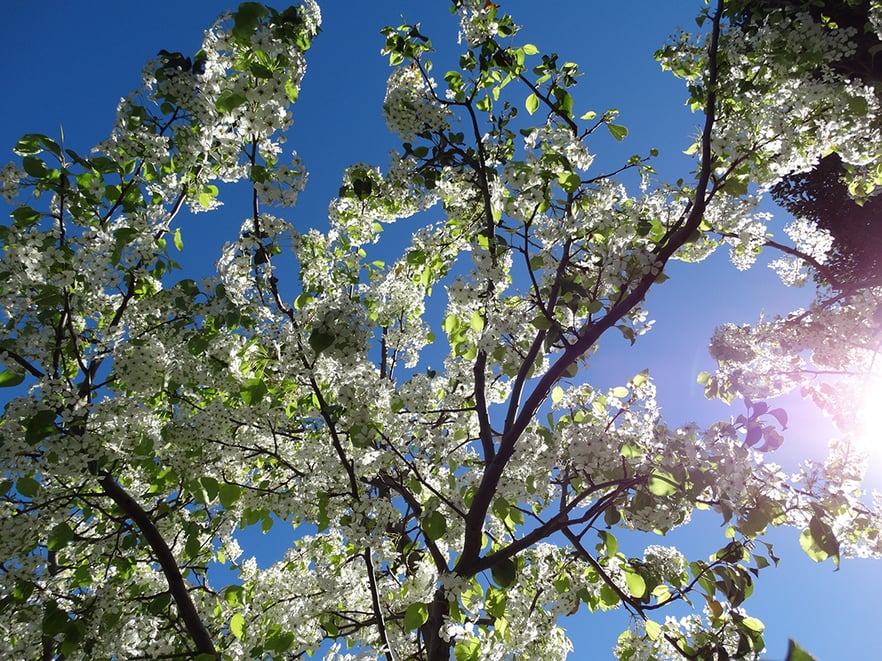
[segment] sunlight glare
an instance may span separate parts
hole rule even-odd
[[[857,415],[857,436],[869,451],[876,452],[882,447],[882,373],[874,371],[866,379],[861,405]]]

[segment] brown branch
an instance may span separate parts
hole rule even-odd
[[[104,491],[136,525],[152,549],[165,576],[171,593],[187,632],[200,654],[205,654],[220,659],[209,632],[201,618],[190,595],[174,555],[163,537],[148,514],[141,506],[109,473],[105,472],[99,481]]]
[[[540,379],[511,425],[504,430],[495,458],[485,469],[465,521],[465,531],[462,549],[456,568],[459,574],[469,574],[478,562],[482,545],[484,522],[501,478],[514,452],[518,440],[555,385],[572,365],[609,329],[639,304],[655,281],[656,276],[651,273],[644,276],[628,294],[624,296],[600,319],[587,325],[577,341],[565,349],[560,357]],[[674,252],[687,242],[692,232],[699,227],[706,207],[713,160],[711,137],[715,121],[717,69],[717,56],[723,0],[718,0],[718,7],[714,18],[709,52],[706,118],[701,140],[702,161],[693,203],[685,221],[655,253],[658,268],[663,268]]]

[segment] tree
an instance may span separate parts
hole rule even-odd
[[[848,179],[860,183],[853,176],[854,164],[846,166],[836,152],[824,156],[811,170],[794,172],[782,178],[771,190],[773,198],[794,216],[812,221],[831,234],[832,245],[825,267],[815,277],[827,278],[827,284],[840,289],[869,284],[880,274],[882,250],[877,224],[880,216],[880,198],[862,195],[860,199],[853,198],[861,192],[859,185],[849,190]],[[741,20],[745,22],[772,9],[783,8],[792,13],[806,12],[816,21],[851,31],[852,47],[848,53],[830,65],[851,84],[871,86],[873,95],[879,96],[878,84],[882,78],[882,64],[875,59],[882,47],[879,37],[866,23],[871,2],[864,0],[825,0],[819,3],[805,0],[776,1],[772,2],[748,2],[741,13]],[[877,123],[879,119],[868,115],[867,122]]]
[[[679,35],[657,53],[661,64],[687,82],[691,106],[704,115],[692,183],[657,183],[649,155],[632,157],[613,173],[593,172],[588,142],[600,131],[624,139],[614,111],[584,112],[572,107],[579,66],[519,41],[514,20],[493,3],[454,0],[464,42],[459,70],[432,79],[431,42],[418,24],[385,28],[390,74],[383,112],[403,143],[385,170],[361,163],[348,168],[329,212],[330,229],[296,228],[265,208],[292,206],[307,177],[302,163],[284,161],[280,144],[321,17],[314,0],[280,11],[249,2],[213,26],[196,55],[161,50],[140,91],[122,102],[112,136],[85,157],[46,135],[25,134],[0,179],[4,196],[17,204],[1,233],[2,386],[25,387],[5,405],[0,433],[3,471],[0,567],[3,654],[11,658],[296,658],[317,650],[344,659],[343,645],[370,659],[562,658],[570,648],[558,619],[574,612],[626,608],[635,616],[616,649],[620,658],[755,658],[763,648],[763,624],[741,609],[762,569],[778,559],[762,536],[770,526],[799,526],[802,546],[816,560],[882,552],[880,506],[862,500],[860,450],[851,434],[858,389],[867,383],[879,342],[878,288],[865,284],[846,293],[822,287],[812,308],[748,327],[722,326],[710,343],[720,370],[700,377],[710,397],[745,400],[746,414],[708,426],[671,429],[661,421],[648,372],[605,391],[583,381],[580,371],[609,331],[635,342],[650,328],[641,302],[674,259],[695,263],[727,243],[736,264],[746,268],[763,248],[784,252],[776,267],[792,285],[823,268],[830,237],[805,221],[790,227],[794,246],[771,240],[756,205],[762,193],[834,150],[867,190],[878,184],[879,100],[874,88],[856,85],[835,66],[849,52],[853,32],[802,14],[773,9],[746,20],[743,2],[717,2],[700,13],[698,33]],[[218,261],[217,274],[199,281],[176,275],[184,248],[180,210],[215,210],[220,186],[238,180],[250,185],[251,212]],[[765,401],[796,388],[834,415],[844,431],[824,465],[808,463],[793,477],[762,458],[781,443],[788,414]],[[720,512],[727,534],[711,558],[689,561],[677,549],[651,544],[639,558],[620,551],[615,530],[662,532],[686,523],[697,508]],[[296,522],[306,531],[271,569],[239,559],[238,528]],[[444,222],[423,224],[397,259],[380,261],[374,251],[384,227],[432,207],[443,209]],[[676,602],[706,605],[705,614],[661,622],[655,613]],[[238,580],[219,586],[212,562],[237,567]],[[293,284],[280,267],[290,243],[300,273]],[[443,367],[431,369],[424,355],[443,346]],[[629,195],[622,177],[639,178],[639,193]],[[878,32],[879,11],[866,13]]]
[[[848,174],[839,157],[834,153],[821,159],[817,166],[808,172],[789,175],[780,181],[771,191],[775,200],[795,216],[809,220],[828,232],[832,241],[830,253],[822,271],[814,275],[830,280],[829,284],[839,289],[845,289],[870,285],[878,281],[882,272],[882,234],[879,230],[882,219],[882,200],[877,196],[858,201],[852,198],[843,179]]]

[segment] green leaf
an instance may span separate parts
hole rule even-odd
[[[562,87],[556,86],[551,89],[553,95],[557,101],[557,107],[560,112],[567,116],[572,116],[573,103],[572,98],[568,91]]]
[[[405,629],[410,630],[417,629],[427,622],[429,614],[427,605],[422,603],[415,603],[408,606],[408,607],[405,613],[404,622]]]
[[[653,495],[660,496],[666,496],[671,495],[676,492],[678,488],[676,483],[670,474],[655,470],[652,474],[647,482],[647,488]]]
[[[480,661],[481,656],[480,641],[472,635],[458,640],[454,646],[454,656],[457,661]]]
[[[413,266],[418,266],[426,263],[427,259],[427,255],[426,252],[420,249],[407,251],[405,258],[407,264]]]
[[[470,327],[475,331],[480,333],[483,329],[485,325],[484,319],[480,311],[475,310],[471,316],[470,323]]]
[[[205,476],[198,479],[200,502],[207,504],[212,502],[217,497],[219,490],[219,482],[214,478],[209,476]]]
[[[221,505],[225,508],[229,508],[242,496],[242,490],[238,485],[225,483],[219,485],[218,494]]]
[[[614,138],[618,141],[622,141],[628,134],[628,129],[624,126],[612,124],[607,123],[606,125],[609,131]]]
[[[743,626],[753,631],[757,632],[761,632],[764,630],[765,626],[763,622],[757,618],[748,616],[743,619],[742,622]]]
[[[43,410],[37,413],[26,421],[26,431],[25,438],[26,442],[33,445],[38,443],[57,431],[55,423],[56,415],[55,411]]]
[[[176,228],[173,236],[173,242],[175,247],[179,252],[183,251],[184,246],[183,241],[181,235],[181,227]]]
[[[34,156],[25,156],[22,161],[22,167],[28,175],[38,178],[43,178],[48,174],[48,170],[44,162],[40,159]]]
[[[121,227],[113,231],[114,239],[114,247],[111,258],[111,263],[118,266],[124,249],[140,233],[137,229],[126,227]]]
[[[527,43],[522,47],[525,54],[528,55],[534,55],[538,53],[539,49],[535,45],[531,43]]]
[[[491,574],[494,581],[500,588],[506,588],[510,586],[515,582],[517,573],[517,563],[509,557],[498,562],[491,567]]]
[[[445,319],[442,325],[443,330],[450,335],[456,333],[461,323],[458,317],[454,314],[449,314]]]
[[[223,599],[229,606],[234,607],[244,603],[245,588],[241,585],[230,585],[223,589]]]
[[[650,640],[654,641],[658,639],[661,633],[661,625],[656,622],[652,620],[646,620],[644,623],[644,628],[646,633]]]
[[[612,534],[606,531],[599,531],[598,535],[606,549],[606,555],[609,557],[613,557],[617,553],[618,547],[618,543],[616,537]]]
[[[16,482],[15,488],[18,493],[28,498],[34,497],[37,493],[41,485],[33,478],[25,476],[26,477],[20,477]]]
[[[527,112],[531,115],[535,113],[539,106],[539,100],[536,94],[531,94],[526,98],[525,105]]]
[[[501,618],[504,616],[507,603],[507,597],[505,592],[489,586],[485,602],[485,607],[488,614],[495,618]]]
[[[600,593],[600,599],[603,604],[609,608],[612,608],[616,606],[620,603],[620,598],[618,594],[615,590],[605,583],[601,586]]]
[[[551,395],[552,403],[556,404],[563,398],[564,392],[562,387],[558,385],[553,388]]]
[[[563,190],[568,193],[572,193],[577,191],[581,184],[581,179],[578,174],[571,172],[565,172],[558,175],[558,182]]]
[[[245,96],[236,92],[226,92],[217,98],[215,106],[218,111],[222,113],[228,113],[247,101]]]
[[[147,608],[148,612],[153,615],[159,615],[165,611],[171,600],[171,592],[164,592],[155,596],[151,601]]]
[[[333,344],[336,337],[332,334],[319,331],[313,331],[310,335],[308,341],[314,352],[318,355]]]
[[[422,518],[422,526],[425,536],[432,541],[440,539],[447,532],[447,523],[445,518],[441,512],[436,510]]]
[[[21,156],[31,154],[38,153],[43,150],[39,142],[39,136],[36,134],[26,134],[19,139],[13,149],[14,153]]]
[[[43,630],[43,634],[47,636],[55,636],[65,631],[70,622],[68,614],[57,606],[57,602],[51,601],[44,607],[42,624]]]
[[[295,103],[299,96],[299,90],[296,84],[291,80],[286,80],[285,85],[285,91],[287,97],[291,103]]]
[[[230,627],[230,631],[237,639],[241,640],[244,634],[244,629],[245,621],[243,615],[240,613],[235,613],[231,616],[229,627]]]
[[[268,389],[265,383],[262,379],[255,378],[247,381],[244,387],[240,391],[240,395],[244,404],[251,405],[259,403],[264,397],[268,393]]]
[[[238,41],[247,40],[257,28],[259,23],[259,19],[266,15],[267,10],[261,3],[255,2],[243,2],[239,4],[237,11],[233,13],[233,18],[234,24],[232,30],[233,37]]]
[[[789,642],[787,656],[785,661],[816,661],[815,657],[810,654],[797,644],[794,640],[790,639]]]
[[[39,221],[41,214],[29,206],[24,205],[15,209],[12,214],[16,226],[23,229]]]
[[[552,327],[552,323],[544,314],[540,314],[531,321],[531,325],[538,330],[548,330]]]
[[[74,538],[74,532],[67,522],[60,522],[51,530],[47,543],[47,549],[50,551],[57,551],[69,543]]]
[[[625,578],[627,587],[632,596],[639,598],[641,598],[645,595],[647,587],[644,578],[631,567],[625,567]]]
[[[12,387],[21,384],[24,380],[24,374],[13,372],[7,369],[0,373],[0,387]]]

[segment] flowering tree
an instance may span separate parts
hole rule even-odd
[[[717,0],[701,11],[697,33],[676,35],[657,55],[663,67],[686,81],[691,107],[705,119],[693,146],[695,176],[672,185],[656,182],[649,155],[630,159],[614,172],[595,172],[589,145],[598,130],[626,137],[614,113],[573,108],[578,66],[519,41],[514,20],[491,2],[454,0],[463,42],[460,69],[432,78],[430,40],[416,24],[384,29],[392,68],[383,109],[403,144],[384,169],[360,163],[346,170],[325,231],[294,227],[268,209],[292,206],[307,179],[304,166],[280,147],[321,16],[313,0],[280,12],[249,2],[213,25],[195,56],[165,51],[145,69],[144,87],[121,103],[112,136],[84,157],[45,135],[26,134],[14,148],[21,159],[2,170],[2,194],[16,205],[1,234],[2,385],[16,388],[3,413],[0,560],[1,648],[4,658],[297,658],[320,650],[327,658],[448,659],[563,658],[571,647],[559,623],[568,614],[623,608],[634,614],[616,649],[619,658],[755,658],[764,647],[762,623],[742,609],[761,570],[777,559],[762,535],[771,526],[799,526],[803,549],[815,559],[882,554],[882,511],[861,498],[862,452],[853,439],[856,393],[871,379],[880,326],[878,282],[845,286],[826,276],[810,308],[745,327],[721,326],[710,343],[720,369],[700,376],[709,397],[746,400],[747,414],[704,427],[669,428],[660,420],[649,373],[604,391],[579,378],[604,333],[620,333],[634,344],[651,325],[641,302],[673,259],[697,263],[723,245],[744,269],[765,249],[782,253],[775,266],[787,284],[801,285],[812,272],[824,274],[831,234],[799,219],[777,241],[755,208],[763,192],[835,151],[855,191],[868,196],[882,181],[879,93],[874,83],[847,76],[836,63],[854,54],[856,30],[792,6],[752,13],[746,0]],[[248,181],[252,211],[219,256],[215,275],[197,280],[176,275],[184,248],[179,210],[213,211],[222,183]],[[765,401],[796,388],[830,414],[843,430],[826,463],[807,463],[793,476],[763,458],[782,443],[788,415]],[[695,509],[714,509],[726,524],[719,551],[691,562],[676,549],[652,544],[637,558],[620,551],[615,534],[622,527],[656,534],[686,523]],[[269,570],[241,559],[235,532],[279,520],[300,524],[305,531]],[[398,258],[379,261],[375,245],[387,225],[415,215],[422,224]],[[882,34],[882,7],[851,2],[874,35]],[[679,621],[659,614],[672,602],[694,604],[702,610]],[[231,563],[239,577],[223,586],[211,563]],[[279,267],[290,243],[300,276]],[[445,351],[442,368],[428,368],[427,352]],[[637,192],[627,192],[625,171],[636,173]]]

